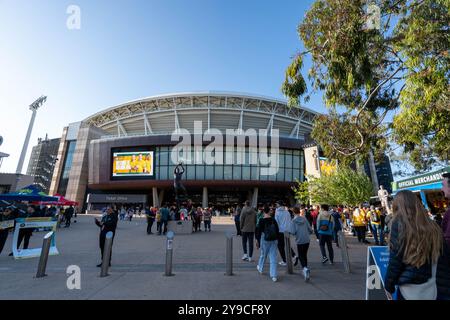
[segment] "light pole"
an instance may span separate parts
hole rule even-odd
[[[16,171],[16,174],[21,174],[25,157],[27,151],[30,138],[36,115],[37,111],[43,104],[46,101],[47,97],[45,96],[41,96],[35,101],[29,107],[32,112],[32,116],[29,125],[26,136],[21,153]]]

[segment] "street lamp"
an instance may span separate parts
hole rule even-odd
[[[46,102],[47,97],[45,96],[41,96],[30,105],[29,108],[32,112],[32,116],[29,125],[24,143],[16,171],[16,174],[21,174],[25,157],[26,155],[26,151],[27,151],[30,138],[36,115],[38,109],[42,106],[44,102]]]

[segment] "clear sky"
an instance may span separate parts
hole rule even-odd
[[[0,151],[10,154],[1,167],[0,172],[15,172],[31,113],[28,109],[29,104],[42,94],[49,96],[47,102],[38,112],[23,172],[26,170],[32,146],[47,133],[50,138],[61,137],[63,127],[101,110],[127,101],[162,93],[209,90],[244,92],[283,98],[280,88],[290,59],[302,46],[295,29],[313,1],[285,0],[281,1],[241,0],[160,0],[132,1],[74,0],[68,1],[0,0],[0,133],[5,139]],[[81,30],[70,30],[66,27],[67,9],[71,3],[81,8]],[[324,112],[321,95],[317,95],[305,106]]]

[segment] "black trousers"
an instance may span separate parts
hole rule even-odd
[[[240,221],[235,221],[236,231],[237,231],[237,235],[242,235],[240,229]]]
[[[246,254],[248,253],[248,256],[251,257],[253,256],[253,250],[254,232],[242,232],[242,243],[244,254]],[[247,250],[247,241],[248,243],[248,252]]]
[[[367,239],[365,239],[366,231],[366,227],[364,226],[357,226],[359,227],[354,227],[356,232],[357,236],[359,242],[363,242]]]
[[[70,226],[71,222],[71,216],[66,216],[65,219],[65,226],[68,227]]]
[[[104,251],[106,236],[106,234],[110,231],[102,230],[100,233],[99,239],[99,243],[101,252],[101,257],[103,262]],[[111,252],[110,259],[109,263],[111,263],[112,253],[112,249],[111,247]],[[113,232],[113,236],[112,240],[114,241],[115,233],[115,231],[111,231]]]
[[[151,230],[154,222],[153,218],[152,220],[148,219],[147,222],[147,234],[151,234]]]
[[[307,263],[307,255],[309,247],[310,244],[308,243],[304,244],[297,244],[297,247],[299,258],[302,268],[304,268],[308,266]]]
[[[8,236],[9,230],[7,229],[5,230],[0,230],[0,255],[3,249]]]
[[[333,236],[329,235],[320,234],[320,238],[319,243],[320,249],[323,257],[326,257],[325,245],[326,243],[329,255],[329,259],[332,263],[334,260],[334,253],[332,245]]]
[[[277,244],[279,251],[281,257],[283,261],[284,262],[286,263],[285,245],[284,237],[284,233],[278,233],[278,244]],[[292,257],[295,257],[295,253],[293,249],[291,248],[290,247]]]
[[[167,233],[167,227],[168,221],[166,220],[161,220],[161,224],[160,226],[159,233],[160,235],[162,231],[164,234]]]
[[[20,229],[19,232],[17,246],[18,250],[22,242],[22,240],[24,240],[24,244],[23,249],[28,249],[30,239],[32,235],[33,229],[34,228],[23,228],[25,229]]]
[[[211,220],[204,220],[204,223],[205,231],[207,230],[211,231]]]

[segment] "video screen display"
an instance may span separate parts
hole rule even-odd
[[[154,174],[154,151],[139,151],[137,152],[113,152],[113,158],[112,177],[152,177]]]

